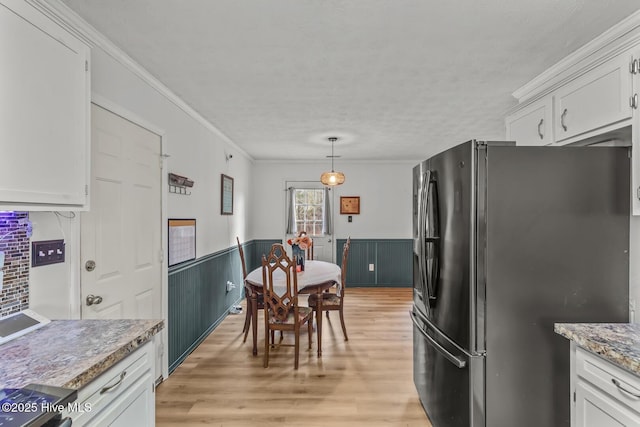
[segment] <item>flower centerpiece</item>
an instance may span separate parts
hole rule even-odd
[[[293,258],[300,267],[300,270],[304,270],[305,255],[305,251],[312,245],[312,240],[305,231],[300,231],[294,238],[286,240],[288,241],[286,242],[292,246],[292,254]]]

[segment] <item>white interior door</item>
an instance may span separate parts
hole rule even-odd
[[[84,319],[101,318],[105,319],[134,318],[161,318],[161,256],[161,168],[160,163],[161,137],[131,122],[96,105],[92,105],[92,131],[91,200],[90,211],[81,213],[81,312]]]

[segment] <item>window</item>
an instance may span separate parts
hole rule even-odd
[[[324,196],[325,192],[324,189],[295,189],[294,200],[294,208],[296,231],[306,231],[308,235],[313,236],[323,235],[324,223]]]

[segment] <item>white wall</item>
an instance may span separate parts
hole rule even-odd
[[[385,238],[412,238],[412,168],[418,162],[354,162],[340,161],[335,168],[345,174],[346,179],[344,184],[333,189],[334,226],[334,237],[339,238]],[[285,181],[318,181],[321,174],[330,166],[325,160],[310,162],[287,162],[257,161],[254,166],[252,181],[253,185],[254,201],[250,216],[252,234],[255,239],[281,238],[284,234],[285,224]],[[353,215],[353,223],[347,223],[347,215],[339,215],[339,196],[360,196],[361,211],[360,215]]]
[[[193,218],[197,219],[196,256],[200,257],[235,245],[235,236],[245,241],[253,237],[248,234],[247,217],[251,196],[250,190],[251,160],[223,137],[188,114],[127,68],[99,48],[93,48],[92,53],[91,75],[92,83],[92,99],[107,107],[117,107],[117,111],[133,121],[148,125],[163,135],[163,153],[168,155],[162,180],[169,171],[188,177],[195,181],[190,195],[165,194],[168,218]],[[77,255],[74,259],[68,256],[65,264],[39,267],[30,274],[30,307],[52,318],[72,318],[78,316],[79,295],[74,294],[73,282],[81,261]],[[32,240],[44,240],[65,238],[68,253],[74,250],[79,251],[79,236],[69,235],[68,230],[74,228],[79,217],[69,220],[63,219],[62,227],[53,213],[31,213],[32,221],[36,222]],[[234,214],[230,216],[220,216],[221,172],[234,178]],[[227,162],[226,154],[232,154],[232,158]]]
[[[61,212],[58,216],[53,212],[30,212],[29,217],[33,227],[32,241],[64,239],[65,243],[65,262],[63,263],[30,268],[29,275],[29,307],[48,318],[57,319],[79,318],[79,314],[71,299],[75,293],[73,279],[75,275],[74,269],[78,265],[74,260],[77,256],[79,245],[78,239],[74,234],[73,222],[77,219],[71,217],[78,214],[67,212]]]
[[[171,172],[186,176],[195,181],[190,196],[168,194],[168,215],[172,218],[197,218],[196,256],[199,257],[234,245],[236,234],[244,240],[246,232],[245,214],[249,191],[250,160],[227,143],[223,139],[190,116],[113,59],[100,50],[92,51],[92,92],[128,110],[163,130],[163,153],[168,155],[166,172]],[[220,176],[221,172],[234,177],[234,216],[220,216]],[[227,162],[224,154],[232,154],[233,158]]]

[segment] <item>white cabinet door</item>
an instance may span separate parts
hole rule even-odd
[[[62,416],[69,416],[73,418],[73,426],[130,426],[151,427],[155,425],[155,401],[154,382],[152,376],[155,371],[155,348],[153,342],[148,342],[112,367],[78,391],[78,398],[74,404],[79,409],[64,412]]]
[[[576,427],[636,427],[640,426],[640,415],[619,403],[600,390],[581,380],[578,380],[576,386]]]
[[[553,142],[552,128],[552,100],[550,96],[547,96],[514,113],[506,118],[506,139],[510,141],[516,141],[516,145],[546,145]]]
[[[151,374],[149,371],[128,389],[119,395],[117,399],[110,404],[100,415],[90,420],[90,425],[117,427],[128,427],[132,426],[141,427],[151,427],[155,425],[155,400],[151,384],[152,384]]]
[[[83,43],[28,3],[21,0],[0,0],[0,142],[2,154],[0,158],[0,207],[13,207],[24,206],[34,211],[41,204],[65,207],[75,209],[83,207],[87,200],[87,184],[89,136],[88,128],[89,108],[89,74],[88,70],[89,48]]]
[[[632,110],[630,105],[631,87],[631,74],[629,70],[630,55],[625,53],[595,68],[584,75],[558,89],[554,94],[554,129],[556,141],[561,141],[618,123],[631,118]]]

